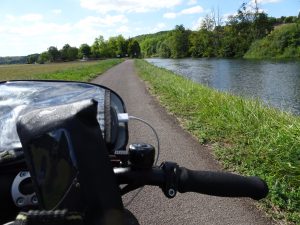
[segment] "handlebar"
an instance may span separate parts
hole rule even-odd
[[[206,171],[195,171],[187,169],[183,167],[178,167],[174,174],[175,177],[171,178],[174,182],[171,186],[181,193],[190,192],[195,192],[203,194],[224,197],[249,197],[256,200],[262,199],[267,196],[269,190],[267,184],[259,178],[254,176],[247,177],[230,173]],[[115,169],[115,173],[119,184],[126,184],[138,186],[150,185],[161,187],[166,194],[165,189],[167,180],[170,180],[169,176],[162,167],[153,167],[152,169],[144,170],[133,170],[128,168],[124,169]]]
[[[224,197],[249,197],[256,200],[266,197],[268,193],[268,186],[264,181],[257,177],[247,177],[224,172],[198,171],[190,170],[183,167],[178,167],[177,163],[165,162],[159,167],[153,167],[149,169],[134,169],[130,167],[122,168],[114,168],[114,173],[116,176],[118,184],[127,184],[127,190],[122,189],[122,194],[126,193],[144,185],[159,186],[168,198],[173,198],[178,190],[180,193],[191,192],[195,192],[210,195]],[[0,206],[8,208],[11,213],[7,214],[7,218],[13,218],[18,211],[18,209],[11,200],[10,191],[14,176],[12,173],[9,177],[2,174],[0,177],[0,199],[2,199]],[[4,221],[0,220],[0,224]],[[18,187],[22,189],[25,187]]]
[[[248,177],[238,175],[234,174],[221,172],[203,171],[195,171],[184,168],[180,168],[181,170],[179,181],[178,189],[180,193],[191,192],[195,192],[210,195],[225,197],[249,197],[253,199],[258,200],[263,198],[267,196],[268,192],[268,186],[264,181],[259,178],[254,176]]]

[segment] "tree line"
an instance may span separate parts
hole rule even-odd
[[[142,35],[135,38],[140,42],[143,56],[148,57],[180,58],[187,57],[243,57],[250,47],[252,43],[265,37],[276,27],[282,24],[293,23],[300,23],[300,12],[298,17],[294,16],[276,18],[272,17],[268,17],[266,13],[262,12],[257,8],[253,9],[249,8],[245,2],[235,15],[230,16],[224,26],[220,18],[213,11],[203,19],[200,29],[197,31],[192,31],[186,28],[182,25],[177,25],[174,30],[167,32],[160,32],[155,35]],[[284,38],[288,39],[289,35]],[[300,41],[300,37],[297,37]]]
[[[25,56],[13,56],[9,57],[0,57],[0,65],[3,64],[25,64],[27,61],[27,57]]]
[[[132,38],[126,39],[121,35],[115,37],[111,37],[105,41],[103,36],[96,37],[94,42],[91,46],[87,44],[81,44],[79,48],[70,46],[69,44],[66,44],[60,49],[54,46],[50,46],[46,51],[39,54],[32,54],[27,56],[27,63],[30,64],[34,63],[38,63],[42,64],[48,62],[63,62],[72,61],[80,59],[84,60],[89,58],[93,59],[110,58],[114,58],[131,57],[133,58],[141,56],[141,50],[138,42]]]

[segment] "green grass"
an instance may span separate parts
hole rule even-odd
[[[0,65],[0,80],[26,79],[54,79],[63,80],[84,81],[88,81],[94,78],[100,74],[104,72],[115,65],[123,61],[122,59],[107,59],[109,60],[92,61],[82,62],[60,63],[43,64],[17,65]]]
[[[217,91],[193,82],[164,69],[158,68],[142,60],[136,60],[135,64],[140,75],[149,85],[152,93],[157,96],[162,104],[181,121],[183,127],[191,133],[202,143],[209,143],[213,146],[215,156],[220,160],[226,169],[233,170],[246,175],[256,175],[266,180],[270,189],[270,193],[267,198],[261,202],[264,207],[273,217],[286,223],[300,224],[300,118],[265,106],[257,100],[246,99]]]

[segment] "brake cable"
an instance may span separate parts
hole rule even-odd
[[[129,116],[128,119],[135,120],[141,122],[145,124],[149,127],[150,127],[154,134],[156,138],[157,142],[157,153],[156,158],[154,164],[156,167],[159,159],[160,153],[160,143],[158,135],[156,131],[151,124],[144,120],[140,118],[133,116]],[[131,199],[123,206],[127,207],[132,203],[139,193],[143,190],[144,186],[140,188],[139,189]]]

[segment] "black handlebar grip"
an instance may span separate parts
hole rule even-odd
[[[257,177],[246,177],[229,173],[220,172],[202,171],[194,171],[186,169],[181,167],[180,171],[178,187],[178,191],[182,193],[187,192],[195,192],[210,195],[225,197],[249,197],[253,199],[258,200],[263,198],[267,196],[269,190],[267,185],[264,181]]]

